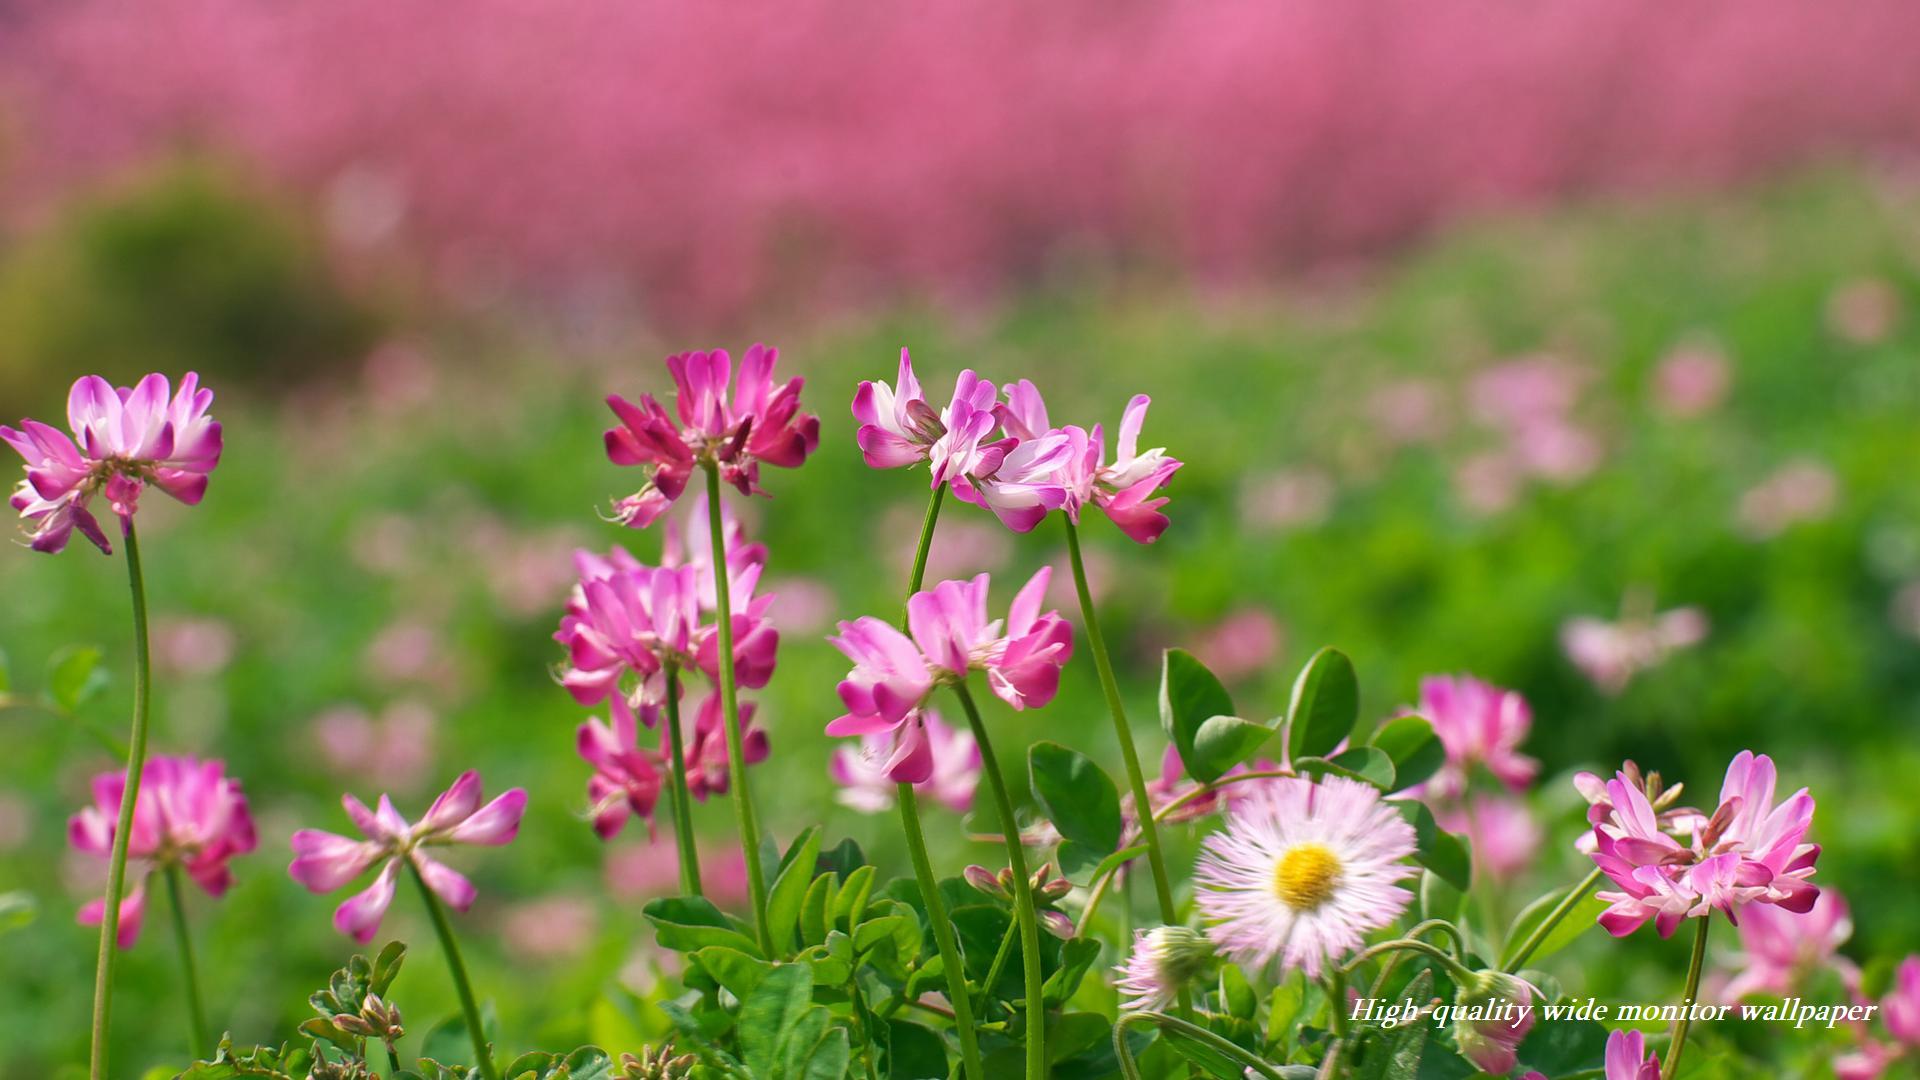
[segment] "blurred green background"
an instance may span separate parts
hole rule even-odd
[[[924,472],[871,472],[860,463],[847,406],[860,378],[890,378],[904,344],[933,394],[963,368],[1041,384],[1059,422],[1114,422],[1131,393],[1153,395],[1145,439],[1182,459],[1164,540],[1138,548],[1101,521],[1087,530],[1096,585],[1144,752],[1158,758],[1154,697],[1160,648],[1189,646],[1227,676],[1243,713],[1277,714],[1299,662],[1324,643],[1353,656],[1374,718],[1413,701],[1421,674],[1468,671],[1523,692],[1535,710],[1528,750],[1546,763],[1535,805],[1550,835],[1536,870],[1506,892],[1507,910],[1580,872],[1570,841],[1582,817],[1566,773],[1632,757],[1713,797],[1728,756],[1747,746],[1775,756],[1785,785],[1815,791],[1821,877],[1853,901],[1857,957],[1892,957],[1920,946],[1920,639],[1920,193],[1910,177],[1865,168],[1797,173],[1729,193],[1584,202],[1462,224],[1367,269],[1305,271],[1257,289],[1202,290],[1156,275],[1067,275],[989,305],[898,304],[846,317],[778,316],[692,341],[587,314],[435,301],[401,270],[345,271],[325,257],[298,209],[234,171],[201,162],[159,166],[78,200],[0,250],[0,376],[6,417],[58,418],[77,374],[202,371],[227,439],[205,504],[190,511],[150,494],[141,517],[158,655],[154,751],[219,756],[245,785],[262,833],[224,901],[189,894],[211,1010],[245,1042],[281,1038],[305,1012],[304,995],[353,949],[328,923],[336,897],[311,897],[283,873],[294,827],[347,828],[337,796],[388,793],[414,813],[464,767],[533,793],[525,828],[512,848],[456,855],[482,894],[461,925],[472,966],[516,1045],[633,1044],[659,1024],[626,995],[656,977],[639,905],[673,887],[672,854],[636,826],[604,846],[590,832],[572,730],[585,716],[552,681],[553,632],[577,545],[657,556],[661,531],[624,531],[597,516],[640,479],[603,459],[604,394],[668,390],[660,356],[681,347],[775,342],[823,423],[820,452],[799,471],[767,470],[769,498],[741,508],[765,542],[783,637],[779,673],[758,700],[775,748],[752,782],[778,837],[816,819],[903,869],[892,820],[838,807],[826,770],[843,660],[822,641],[834,619],[896,610],[926,492]],[[0,892],[25,893],[37,910],[0,927],[0,1075],[41,1076],[83,1056],[95,932],[72,923],[103,871],[65,847],[65,822],[110,758],[89,730],[123,731],[130,655],[124,567],[78,542],[57,558],[0,549],[0,636],[17,700],[36,696],[68,646],[99,647],[111,681],[72,718],[26,704],[0,711]],[[1605,693],[1563,649],[1567,621],[1689,606],[1707,616],[1708,634]],[[156,913],[121,969],[113,1054],[123,1070],[176,1061],[174,955]],[[933,553],[934,575],[995,572],[997,597],[1063,552],[1057,521],[1017,538],[973,508],[950,503]],[[1090,665],[1077,658],[1050,708],[988,718],[1008,747],[1052,737],[1116,762]],[[1596,934],[1579,947],[1584,993],[1664,987],[1678,944],[1601,945]],[[425,959],[404,992],[418,1031],[453,1002]],[[938,810],[928,824],[943,867],[991,858]],[[383,932],[427,946],[427,925],[403,895]],[[698,824],[717,849],[732,835],[729,807],[706,803]]]

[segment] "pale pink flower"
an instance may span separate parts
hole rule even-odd
[[[1881,1002],[1882,1021],[1891,1036],[1909,1050],[1920,1050],[1920,956],[1907,956],[1896,972],[1893,985]]]
[[[1725,982],[1718,997],[1731,1004],[1752,996],[1787,997],[1810,976],[1834,971],[1849,990],[1858,991],[1861,973],[1856,965],[1838,950],[1852,935],[1853,925],[1847,903],[1835,890],[1825,889],[1807,912],[1797,914],[1778,906],[1759,905],[1744,912],[1738,930],[1743,950],[1738,973]]]
[[[1007,403],[1001,407],[1001,418],[1007,432],[1035,446],[1053,438],[1064,438],[1064,453],[1050,460],[1054,479],[1066,492],[1060,507],[1077,525],[1083,507],[1094,506],[1107,515],[1128,537],[1140,543],[1153,543],[1164,531],[1170,521],[1159,509],[1169,501],[1166,496],[1155,497],[1183,464],[1160,447],[1141,451],[1137,445],[1151,398],[1135,394],[1124,410],[1111,462],[1107,460],[1104,430],[1098,423],[1090,430],[1072,426],[1051,430],[1044,400],[1030,380],[1006,386]]]
[[[1194,652],[1219,678],[1229,681],[1257,674],[1273,661],[1283,643],[1280,623],[1270,612],[1259,608],[1244,608],[1231,614],[1204,632]]]
[[[419,701],[403,700],[387,706],[376,718],[357,706],[339,706],[323,711],[309,724],[323,758],[333,769],[388,787],[411,788],[433,760],[439,718],[433,710]]]
[[[1121,996],[1121,1011],[1164,1011],[1177,1000],[1180,994],[1213,961],[1213,950],[1205,936],[1185,926],[1160,926],[1135,931],[1133,944],[1125,963],[1115,970],[1114,986]]]
[[[1900,295],[1895,286],[1881,278],[1861,278],[1844,283],[1829,295],[1826,305],[1826,322],[1831,332],[1853,345],[1871,345],[1883,341],[1893,332],[1901,313]]]
[[[1384,440],[1397,445],[1416,445],[1434,442],[1447,433],[1448,423],[1442,389],[1432,380],[1417,378],[1401,378],[1379,387],[1368,396],[1367,409],[1376,433]]]
[[[1239,499],[1239,512],[1242,520],[1249,528],[1277,532],[1320,524],[1326,519],[1331,509],[1336,488],[1332,477],[1320,469],[1301,468],[1284,470],[1253,476],[1243,484]]]
[[[1838,479],[1830,466],[1815,460],[1803,458],[1789,462],[1742,494],[1736,516],[1742,529],[1750,539],[1763,540],[1777,536],[1796,524],[1823,519],[1831,513],[1838,499]]]
[[[642,901],[679,894],[679,869],[676,839],[669,830],[654,841],[612,850],[605,863],[604,877],[611,894],[623,900]],[[740,847],[736,844],[710,846],[702,843],[697,849],[702,875],[702,888],[706,897],[722,907],[739,907],[749,899],[746,865]]]
[[[897,782],[890,777],[903,760],[925,753],[931,758],[928,778],[915,784],[918,794],[930,796],[961,814],[970,809],[982,768],[981,753],[971,732],[954,730],[932,709],[918,709],[893,739],[881,733],[862,736],[858,746],[841,745],[835,749],[830,764],[830,776],[840,786],[836,797],[844,805],[869,814],[891,809],[895,803]]]
[[[1453,476],[1454,488],[1462,502],[1471,509],[1484,514],[1498,513],[1511,507],[1518,497],[1522,479],[1518,464],[1505,452],[1487,451],[1470,456],[1455,469]]]
[[[1511,880],[1529,867],[1543,840],[1543,833],[1524,801],[1503,795],[1474,794],[1462,804],[1443,804],[1434,808],[1436,820],[1445,830],[1468,837],[1475,867],[1494,879]]]
[[[929,549],[924,575],[926,580],[966,577],[984,571],[997,571],[1006,564],[1013,550],[1007,529],[978,520],[950,515],[941,521]],[[881,527],[882,534],[897,538],[890,551],[892,560],[903,576],[908,573],[916,556],[924,507],[901,506],[884,515]]]
[[[555,895],[516,905],[506,911],[501,921],[501,934],[509,951],[525,959],[536,961],[549,961],[569,958],[581,954],[591,943],[598,924],[598,908],[589,900],[577,896]]]
[[[989,620],[987,610],[989,576],[983,573],[966,582],[948,580],[912,596],[907,603],[909,634],[872,615],[839,624],[840,635],[828,640],[855,664],[837,689],[849,712],[827,724],[827,734],[835,736],[894,735],[896,750],[886,771],[896,782],[919,783],[931,776],[933,760],[929,741],[919,738],[918,713],[936,686],[962,681],[972,671],[984,671],[990,689],[1015,709],[1045,706],[1057,691],[1060,669],[1071,655],[1071,628],[1055,611],[1040,612],[1052,570],[1043,566],[1016,595],[1005,621]]]
[[[60,552],[76,528],[103,551],[111,553],[111,544],[87,506],[95,494],[103,494],[125,528],[130,526],[141,493],[149,482],[187,505],[198,504],[222,452],[221,426],[205,414],[214,394],[199,387],[197,375],[189,372],[174,395],[165,376],[156,373],[145,376],[134,388],[116,388],[99,376],[86,376],[75,382],[69,394],[68,417],[73,436],[33,419],[22,420],[23,431],[0,425],[0,438],[24,457],[26,475],[9,502],[30,525],[31,546],[40,552]]]
[[[653,827],[653,812],[664,782],[661,765],[638,744],[638,732],[633,712],[621,695],[611,695],[609,699],[611,725],[592,717],[577,729],[576,752],[595,769],[587,788],[594,831],[604,841],[622,830],[630,813],[646,822],[650,835]]]
[[[760,463],[797,468],[818,445],[818,418],[800,412],[799,394],[804,381],[797,377],[775,387],[773,376],[778,350],[756,343],[740,361],[738,385],[729,393],[734,364],[725,350],[676,354],[665,362],[676,385],[676,408],[679,424],[651,394],[643,394],[637,405],[616,394],[607,401],[622,424],[605,432],[606,453],[615,464],[647,467],[648,479],[639,491],[615,504],[615,519],[632,527],[645,527],[659,517],[684,491],[695,468],[711,461],[719,468],[722,478],[746,494],[757,494]]]
[[[1454,799],[1466,792],[1471,770],[1476,766],[1483,767],[1511,791],[1521,791],[1531,783],[1538,770],[1538,761],[1519,752],[1518,748],[1530,732],[1532,716],[1527,702],[1518,694],[1467,675],[1443,676],[1425,676],[1420,683],[1420,702],[1413,712],[1429,720],[1446,753],[1445,764],[1416,793]]]
[[[1750,904],[1773,904],[1795,913],[1806,913],[1817,900],[1819,889],[1806,880],[1812,876],[1820,847],[1802,842],[1811,824],[1815,801],[1804,787],[1775,807],[1776,768],[1769,757],[1742,751],[1729,765],[1717,811],[1704,822],[1698,814],[1687,815],[1678,824],[1691,838],[1685,845],[1667,832],[1634,774],[1624,769],[1605,785],[1605,796],[1590,807],[1594,846],[1590,857],[1619,889],[1595,894],[1610,905],[1598,920],[1614,936],[1626,936],[1652,918],[1661,937],[1670,936],[1684,919],[1706,917],[1717,908],[1738,925],[1740,909]]]
[[[384,794],[373,811],[349,794],[342,797],[343,806],[365,839],[358,840],[314,829],[300,829],[290,838],[295,857],[289,865],[289,875],[315,894],[330,892],[348,884],[377,863],[385,864],[369,887],[340,904],[334,915],[334,927],[362,944],[371,943],[394,896],[403,861],[409,865],[439,898],[461,913],[470,909],[477,891],[465,877],[427,854],[426,848],[456,845],[504,846],[516,837],[528,797],[523,789],[513,788],[483,805],[480,774],[468,770],[440,795],[417,825],[403,818]]]
[[[1691,343],[1678,346],[1663,357],[1654,373],[1654,402],[1660,410],[1674,417],[1685,418],[1695,417],[1714,410],[1724,399],[1731,385],[1731,369],[1723,350],[1711,343]]]
[[[1195,873],[1198,908],[1209,924],[1209,936],[1224,957],[1253,970],[1278,962],[1282,970],[1302,969],[1310,979],[1360,944],[1368,932],[1391,923],[1406,909],[1412,894],[1396,884],[1417,872],[1405,859],[1415,851],[1414,829],[1368,784],[1335,776],[1320,781],[1282,778],[1230,812],[1223,830],[1207,837]]]
[[[153,660],[157,670],[185,676],[209,676],[224,670],[232,660],[236,643],[232,625],[213,617],[162,617],[155,618],[152,633]]]
[[[932,488],[966,475],[992,476],[1018,439],[989,437],[998,424],[994,414],[999,399],[996,387],[969,369],[959,375],[947,406],[937,410],[926,400],[912,368],[909,350],[902,348],[896,385],[864,380],[856,392],[851,411],[860,424],[856,438],[866,463],[873,468],[896,468],[929,461]]]
[[[130,888],[121,901],[117,944],[129,949],[139,937],[145,905],[145,879],[148,873],[177,864],[210,895],[220,897],[233,883],[228,861],[257,847],[256,830],[238,781],[226,776],[221,761],[157,755],[146,762],[141,775],[127,851]],[[74,849],[103,860],[110,859],[125,787],[124,771],[97,774],[92,783],[94,803],[69,819],[69,841]],[[104,915],[105,901],[97,899],[83,906],[77,918],[82,925],[99,925]]]
[[[1615,1030],[1609,1034],[1605,1048],[1604,1064],[1605,1080],[1662,1080],[1658,1058],[1646,1049],[1644,1035],[1638,1030]]]
[[[1645,616],[1628,615],[1615,622],[1585,616],[1572,618],[1563,624],[1560,633],[1562,647],[1569,659],[1603,694],[1615,695],[1623,691],[1635,675],[1660,665],[1675,651],[1703,642],[1708,632],[1708,617],[1697,607],[1684,607]]]

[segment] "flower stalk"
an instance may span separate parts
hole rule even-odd
[[[677,665],[669,664],[665,669],[666,686],[665,715],[670,753],[670,772],[669,795],[673,814],[682,894],[689,896],[703,896],[699,865],[691,817],[692,803],[687,781],[685,759],[680,721],[679,672]]]
[[[773,948],[767,924],[767,889],[760,857],[760,833],[749,789],[736,689],[729,573],[724,529],[718,464],[708,459],[705,464],[716,601],[716,628],[718,636],[719,678],[731,790],[744,851],[756,938],[763,952],[772,956]]]
[[[1071,565],[1087,638],[1114,726],[1141,830],[1146,846],[1162,923],[1170,925],[1177,921],[1170,880],[1148,792],[1122,699],[1088,584],[1076,525],[1071,518],[1063,514]]]
[[[412,857],[408,856],[404,861],[420,892],[438,936],[460,1001],[466,1026],[470,1035],[481,1073],[485,1080],[501,1080],[493,1062],[477,1003],[473,993],[467,971],[449,920],[438,897],[421,874]]]
[[[181,960],[183,989],[189,1017],[189,1048],[195,1060],[205,1060],[208,1055],[207,1039],[208,1029],[199,986],[196,963],[184,907],[183,894],[180,882],[181,871],[177,863],[166,866],[164,874],[171,909],[174,932]]]
[[[1014,889],[1014,911],[1021,939],[1026,1005],[1026,1073],[1028,1080],[1044,1080],[1047,1074],[1047,1060],[1044,1047],[1046,1018],[1038,925],[1032,890],[1028,888]],[[953,684],[982,755],[983,769],[994,796],[997,814],[1000,818],[1010,867],[1016,882],[1026,882],[1030,879],[1013,804],[981,717],[964,680]]]
[[[135,654],[134,701],[127,770],[113,842],[101,925],[91,1029],[89,1073],[92,1080],[106,1080],[107,1040],[110,1027],[112,987],[122,900],[125,892],[127,854],[133,828],[134,812],[147,753],[148,721],[150,706],[150,656],[147,604],[137,536],[131,517],[124,518],[124,544],[131,597]]]
[[[926,847],[913,784],[898,783],[897,800],[919,890],[927,909],[955,1012],[954,1025],[960,1045],[963,1069],[967,1080],[985,1080],[985,1070],[978,1046],[963,961]],[[935,487],[924,517],[907,591],[909,597],[918,592],[923,582],[926,562],[945,491],[945,484]]]
[[[1693,1008],[1701,979],[1711,919],[1711,913],[1698,918],[1681,1010],[1675,1020],[1669,1047],[1660,1075],[1664,1077],[1677,1077],[1679,1065],[1691,1024]]]
[[[1565,896],[1529,934],[1504,969],[1509,972],[1519,972],[1552,931],[1570,912],[1598,883],[1605,873],[1597,866]]]

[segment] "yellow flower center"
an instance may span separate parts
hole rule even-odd
[[[1313,910],[1331,898],[1342,877],[1342,864],[1334,853],[1322,845],[1307,843],[1292,848],[1281,858],[1274,871],[1274,891],[1278,898],[1296,911],[1304,912]]]

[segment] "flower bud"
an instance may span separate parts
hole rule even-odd
[[[639,1055],[622,1054],[620,1080],[680,1080],[691,1075],[691,1070],[698,1060],[694,1054],[674,1055],[671,1039],[657,1048],[643,1048]]]
[[[1455,1018],[1452,1029],[1455,1044],[1462,1056],[1482,1072],[1501,1076],[1509,1072],[1517,1065],[1517,1048],[1533,1026],[1535,1018],[1531,1005],[1535,993],[1525,981],[1513,975],[1496,971],[1481,971],[1460,987],[1455,998]]]
[[[1136,933],[1133,948],[1125,964],[1116,970],[1119,976],[1114,984],[1123,996],[1122,1011],[1159,1011],[1171,1004],[1186,985],[1206,970],[1215,958],[1213,947],[1205,935],[1184,926],[1162,926]]]

